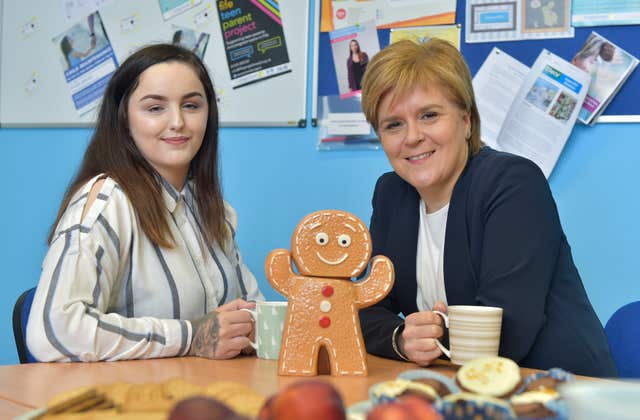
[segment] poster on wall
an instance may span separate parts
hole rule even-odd
[[[268,0],[218,0],[216,4],[218,10],[220,23],[227,61],[233,88],[239,88],[246,85],[291,72],[291,65],[288,54],[285,40],[281,16],[278,3]]]
[[[467,43],[504,41],[530,39],[562,38],[570,38],[574,36],[574,29],[570,26],[571,0],[470,0],[465,3],[466,10],[465,27],[465,39]]]
[[[394,43],[404,39],[408,39],[418,43],[423,43],[432,38],[437,38],[445,40],[449,42],[459,50],[460,50],[460,43],[461,25],[437,25],[435,26],[429,26],[410,28],[397,28],[391,29],[390,38],[390,43]]]
[[[611,41],[594,32],[592,32],[572,60],[572,64],[591,74],[591,81],[587,95],[579,115],[579,120],[586,124],[593,124],[619,90],[638,64],[638,59],[627,52]]]
[[[162,16],[165,21],[170,19],[196,6],[202,2],[202,0],[158,0],[161,11]]]
[[[595,26],[624,25],[636,25],[640,24],[640,3],[636,0],[628,0],[624,1],[616,0],[572,0],[572,25],[576,27]]]
[[[374,56],[380,49],[374,20],[330,32],[329,35],[338,85],[340,97],[342,99],[361,94],[361,83],[370,58]]]
[[[378,29],[422,26],[455,23],[456,9],[456,0],[450,0],[337,0],[333,0],[326,6],[330,11],[323,18],[331,18],[331,22],[325,23],[326,31],[336,30],[374,19]]]
[[[110,4],[114,0],[60,0],[63,15],[67,23],[73,22]]]
[[[53,47],[57,50],[59,59],[63,69],[66,82],[70,90],[75,109],[81,115],[96,107],[102,98],[104,90],[112,74],[118,66],[115,55],[101,20],[99,12],[95,12],[80,20],[67,30],[53,38]]]
[[[203,60],[210,37],[209,33],[202,32],[198,32],[186,27],[173,26],[172,44],[178,45],[191,51],[197,55],[201,59]]]

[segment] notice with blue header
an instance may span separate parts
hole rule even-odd
[[[278,2],[274,0],[218,0],[216,3],[230,75],[231,82],[234,89],[253,83],[290,72],[291,66],[286,46],[281,16]]]
[[[99,12],[94,12],[78,22],[61,34],[52,39],[53,43],[64,71],[64,76],[70,90],[75,109],[82,115],[94,108],[99,104],[107,84],[118,65],[115,55],[103,26]]]
[[[576,27],[589,26],[630,25],[635,25],[640,24],[640,0],[573,0],[572,5],[572,25]]]
[[[571,0],[468,0],[464,3],[466,8],[465,27],[465,39],[467,43],[504,41],[530,39],[563,38],[569,38],[574,36],[574,29],[570,26],[571,10]]]

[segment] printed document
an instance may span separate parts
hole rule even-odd
[[[494,47],[481,67],[473,78],[473,86],[481,118],[481,137],[483,142],[493,148],[498,149],[497,138],[506,116],[515,98],[529,71],[529,67],[498,48]]]
[[[591,76],[587,73],[547,50],[543,49],[525,78],[506,116],[496,140],[497,149],[509,152],[526,157],[538,164],[548,179],[564,146],[572,130],[589,87]]]

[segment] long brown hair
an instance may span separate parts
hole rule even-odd
[[[357,47],[357,52],[356,52],[358,56],[360,61],[364,61],[366,56],[364,52],[362,52],[360,46],[359,42],[355,39],[352,39],[349,43],[349,57],[352,58],[353,56],[353,52],[351,49],[351,43],[355,43]]]
[[[165,208],[157,173],[142,155],[136,146],[129,131],[127,105],[132,92],[137,88],[141,74],[152,65],[167,62],[177,62],[186,64],[194,70],[205,90],[209,111],[203,142],[190,164],[190,175],[195,181],[196,202],[207,241],[210,245],[216,240],[223,247],[229,234],[224,221],[224,207],[219,176],[218,153],[218,113],[213,85],[206,69],[200,59],[189,50],[171,44],[158,44],[145,47],[128,57],[114,73],[107,85],[93,135],[80,166],[65,195],[48,237],[49,244],[54,238],[56,227],[75,193],[92,178],[103,173],[112,178],[120,185],[133,205],[143,230],[152,242],[164,247],[172,247],[174,242],[165,213]]]

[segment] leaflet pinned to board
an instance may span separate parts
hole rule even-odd
[[[572,0],[572,23],[573,27],[593,26],[624,25],[635,25],[640,24],[640,2],[637,0]]]
[[[161,11],[162,16],[164,20],[168,20],[196,6],[202,2],[202,0],[158,0]]]
[[[378,29],[388,28],[411,27],[430,25],[451,24],[455,23],[456,5],[456,0],[340,0],[335,0],[328,2],[323,2],[323,31],[337,30],[367,21],[374,20]]]
[[[361,94],[361,83],[368,65],[369,57],[373,57],[380,49],[374,20],[353,26],[330,32],[329,35],[340,96],[343,99],[353,96]]]
[[[571,4],[570,0],[538,1],[512,0],[470,0],[466,2],[465,39],[467,43],[504,41],[528,39],[561,38],[574,37],[574,30],[570,23],[570,16]]]
[[[530,70],[501,50],[494,48],[485,62],[474,78],[473,83],[477,98],[482,124],[482,140],[493,148],[527,157],[538,165],[548,179],[572,130],[588,90],[591,78],[589,74],[545,49],[540,54]],[[487,127],[491,128],[484,132]]]
[[[94,108],[99,104],[107,84],[118,65],[115,55],[103,26],[99,12],[95,12],[75,24],[68,30],[53,38],[54,47],[59,51],[58,55],[63,68],[66,81],[70,90],[75,109],[82,115]]]
[[[592,124],[604,110],[638,64],[638,59],[596,32],[592,32],[572,60],[573,64],[589,73],[591,77],[591,84],[586,98],[579,115],[579,120],[586,124]]]
[[[63,15],[67,23],[70,23],[80,19],[108,5],[114,1],[112,0],[60,0]]]
[[[216,4],[218,9],[219,19],[233,89],[290,72],[292,70],[287,50],[280,11],[278,4],[267,0],[218,0]]]
[[[404,39],[408,39],[418,43],[423,43],[432,38],[437,38],[446,40],[460,50],[460,37],[461,29],[460,25],[439,25],[435,26],[430,26],[411,28],[395,28],[390,30],[390,43],[394,43]]]

